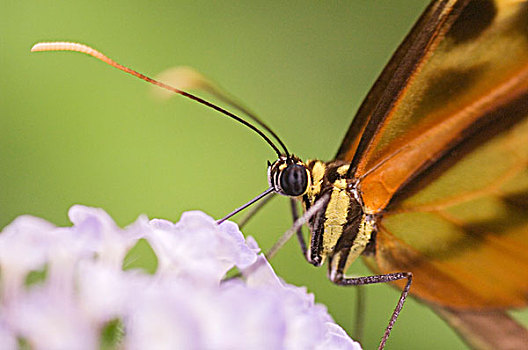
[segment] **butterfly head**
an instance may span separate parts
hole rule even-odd
[[[305,164],[297,157],[293,155],[286,156],[282,155],[272,164],[268,163],[268,181],[270,186],[279,194],[292,197],[297,197],[305,194],[311,183],[311,176]]]

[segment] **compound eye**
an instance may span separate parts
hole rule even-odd
[[[307,170],[302,166],[297,164],[293,164],[285,168],[280,176],[280,185],[282,190],[286,195],[291,196],[299,196],[305,193],[308,183]]]

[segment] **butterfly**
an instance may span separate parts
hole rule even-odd
[[[528,343],[528,331],[507,316],[505,309],[526,307],[528,299],[528,2],[505,0],[439,1],[431,2],[386,66],[357,112],[334,159],[328,162],[317,160],[303,161],[292,154],[270,128],[250,112],[244,111],[260,128],[226,110],[196,96],[140,74],[83,45],[68,43],[42,43],[35,46],[33,51],[70,50],[87,53],[140,78],[206,105],[244,124],[262,137],[276,151],[278,159],[268,166],[269,189],[236,212],[272,193],[284,194],[301,203],[305,210],[289,233],[297,233],[304,256],[314,266],[328,264],[330,281],[342,285],[355,285],[389,282],[401,289],[402,293],[379,347],[383,348],[408,293],[427,304],[456,329],[472,347],[520,348]],[[348,268],[360,255],[376,275],[357,278],[346,277]],[[299,227],[306,223],[310,230],[307,242]]]

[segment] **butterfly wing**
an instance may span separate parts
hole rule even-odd
[[[497,310],[486,312],[474,312],[462,310],[449,309],[433,306],[433,308],[446,322],[450,324],[465,341],[475,349],[483,349],[506,350],[521,349],[525,348],[528,343],[528,330],[505,312],[501,310]]]
[[[430,165],[449,152],[451,148],[473,128],[485,124],[487,112],[520,97],[527,90],[528,32],[527,26],[528,8],[525,1],[437,1],[430,5],[398,51],[367,98],[349,132],[363,130],[359,145],[354,148],[355,137],[349,134],[338,154],[338,159],[351,161],[351,175],[362,180],[361,188],[366,195],[364,199],[367,210],[372,213],[381,212],[403,187]],[[402,64],[395,69],[393,62]]]
[[[497,122],[506,129],[492,137],[483,130],[481,136],[488,140],[474,147],[474,143],[481,137],[470,139],[454,150],[455,154],[432,167],[421,182],[416,182],[417,190],[408,185],[407,197],[388,209],[380,223],[378,229],[375,263],[380,272],[412,271],[415,277],[413,282],[412,293],[427,301],[458,308],[501,308],[526,306],[528,299],[528,117],[513,126],[508,125],[514,113],[497,117]],[[490,129],[496,130],[499,126],[491,123]],[[523,111],[528,116],[528,108]]]
[[[411,290],[418,297],[441,305],[470,308],[520,307],[527,304],[528,292],[528,60],[528,5],[526,1],[435,1],[427,9],[399,49],[369,94],[338,153],[338,159],[351,161],[351,176],[360,179],[360,188],[367,213],[383,216],[378,225],[375,257],[368,262],[378,272],[412,271],[415,276]]]

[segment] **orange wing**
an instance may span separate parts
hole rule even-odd
[[[518,123],[476,147],[426,185],[387,211],[380,223],[377,239],[376,264],[379,272],[411,271],[416,274],[411,291],[422,299],[453,307],[495,308],[520,307],[528,304],[528,117]],[[528,110],[523,111],[528,116]]]
[[[369,213],[378,213],[384,210],[398,193],[404,191],[406,185],[443,157],[447,156],[459,142],[487,127],[489,123],[501,110],[526,108],[526,94],[528,87],[528,9],[526,2],[514,1],[437,1],[430,6],[397,52],[367,98],[338,153],[338,159],[351,160],[351,177],[360,178],[366,208]],[[357,137],[349,133],[354,131],[364,131],[356,149]]]
[[[341,148],[338,157],[352,161],[352,176],[359,179],[367,213],[382,215],[376,241],[376,255],[367,261],[372,268],[381,273],[411,271],[416,275],[410,292],[419,298],[444,306],[474,309],[520,307],[528,305],[528,5],[526,1],[436,1],[429,7],[402,46],[411,51],[409,64],[401,52],[395,59],[408,67],[401,78],[398,69],[390,66],[382,75],[384,91],[397,93],[393,100],[382,93],[377,106],[367,97],[368,113],[363,116],[363,135],[356,148],[351,141]]]

